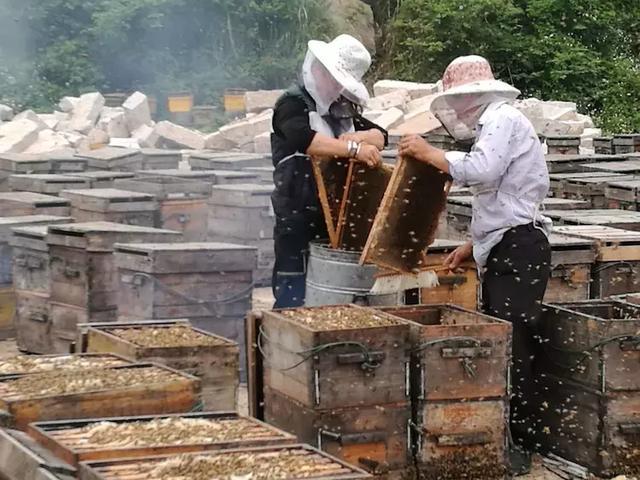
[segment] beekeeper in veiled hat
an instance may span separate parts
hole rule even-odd
[[[540,207],[549,190],[549,175],[540,141],[530,121],[510,103],[521,94],[516,88],[495,79],[488,61],[478,55],[456,58],[447,68],[442,79],[444,91],[432,101],[431,110],[454,138],[474,141],[471,152],[445,152],[430,145],[419,136],[407,136],[399,143],[399,154],[412,156],[450,174],[458,185],[471,187],[473,194],[473,208],[470,241],[452,253],[444,264],[453,269],[473,255],[483,277],[482,289],[483,307],[487,313],[512,322],[514,329],[513,350],[514,354],[512,420],[514,431],[526,431],[528,426],[517,428],[525,421],[526,385],[531,378],[531,359],[535,346],[533,326],[541,313],[541,304],[550,274],[551,251],[547,237],[551,222],[540,214]]]
[[[352,158],[371,167],[379,166],[382,160],[380,152],[387,143],[387,132],[362,116],[362,110],[370,96],[362,80],[371,64],[371,56],[362,43],[348,35],[341,35],[330,42],[310,41],[302,70],[301,81],[280,98],[275,107],[273,119],[273,132],[271,138],[275,188],[272,199],[276,222],[274,231],[275,261],[272,282],[276,308],[294,307],[304,305],[307,256],[310,241],[328,237],[309,157],[310,155],[337,158]]]

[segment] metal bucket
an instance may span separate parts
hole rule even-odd
[[[359,265],[361,252],[355,252],[333,249],[324,243],[311,243],[310,248],[310,255],[308,265],[306,281],[306,306],[317,306],[355,303],[361,305],[384,306],[401,304],[404,297],[402,293],[397,294],[375,295],[369,293],[375,282],[375,275],[379,269],[373,265]]]

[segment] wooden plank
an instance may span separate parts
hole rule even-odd
[[[95,189],[75,190],[65,190],[60,193],[60,197],[68,199],[71,203],[72,207],[95,212],[123,212],[147,210],[154,210],[158,207],[155,197],[151,194],[132,191],[128,191],[115,188],[93,188]]]
[[[410,158],[402,157],[395,168],[361,258],[361,263],[373,263],[383,268],[400,272],[412,272],[424,265],[424,254],[428,246],[433,243],[440,216],[445,207],[448,187],[451,178],[431,166]]]
[[[344,159],[312,157],[311,161],[320,200],[329,236],[330,243],[334,248],[338,247],[340,231],[340,223],[339,225],[340,212],[348,180],[349,160]]]
[[[261,327],[262,313],[257,311],[252,311],[247,314],[246,321],[246,345],[247,365],[246,369],[247,375],[248,401],[249,416],[262,420],[265,418],[264,407],[264,387],[263,383],[264,375],[264,371],[262,355],[258,347],[258,335]]]
[[[183,198],[208,198],[211,194],[211,184],[207,182],[164,176],[157,176],[153,177],[149,177],[129,179],[122,179],[116,180],[115,187],[124,190],[145,193],[153,195],[158,200],[163,200],[169,198],[175,198],[179,196]]]

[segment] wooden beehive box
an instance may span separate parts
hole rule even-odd
[[[637,426],[640,421],[640,397],[637,392],[613,392],[605,394],[596,389],[590,388],[569,380],[548,374],[540,376],[536,384],[536,393],[528,399],[533,413],[531,422],[527,422],[526,431],[522,431],[522,427],[516,425],[513,435],[522,438],[531,446],[538,445],[543,453],[552,453],[588,468],[590,473],[601,478],[611,478],[620,475],[634,475],[640,468],[640,460],[637,453],[640,447],[637,431]]]
[[[605,189],[605,195],[607,202],[607,206],[610,208],[635,210],[639,210],[638,205],[640,202],[640,178],[627,177],[608,182]]]
[[[48,373],[54,373],[62,371],[77,371],[120,367],[133,365],[132,361],[122,356],[111,353],[85,353],[83,354],[49,355],[26,355],[22,354],[0,360],[0,378],[9,377],[14,377],[20,375],[28,375]]]
[[[569,154],[578,155],[581,139],[579,136],[548,136],[546,139],[546,143],[548,147],[548,154],[560,154],[565,155]]]
[[[472,310],[476,310],[478,306],[478,301],[480,284],[475,261],[471,260],[463,263],[456,272],[438,272],[438,286],[420,290],[418,298],[413,298],[413,303],[429,305],[454,304]],[[445,260],[451,252],[464,243],[463,241],[437,239],[429,248],[426,258],[425,268],[438,268],[442,266]],[[406,294],[408,298],[404,299],[407,303],[411,303],[410,296]]]
[[[605,154],[609,155],[613,154],[613,137],[597,137],[593,139],[594,150],[596,154]]]
[[[195,478],[193,471],[205,478],[221,477],[226,479],[249,475],[256,480],[267,480],[275,478],[283,480],[299,480],[303,478],[315,480],[352,480],[373,478],[364,471],[349,465],[327,454],[305,445],[287,445],[227,450],[223,452],[214,452],[176,456],[162,456],[133,460],[119,460],[96,462],[89,462],[81,464],[80,480],[131,480],[131,475],[149,479],[152,474],[162,475],[165,470],[185,478]]]
[[[47,240],[50,251],[51,292],[50,293],[52,326],[50,332],[55,351],[64,353],[75,339],[76,324],[92,321],[114,321],[117,316],[117,305],[118,275],[113,259],[113,245],[118,242],[136,242],[177,241],[182,237],[178,232],[106,222],[90,222],[77,224],[55,226],[48,229]]]
[[[192,170],[227,170],[240,171],[246,167],[258,167],[271,164],[264,155],[238,152],[194,152],[189,154],[189,164]]]
[[[62,216],[69,216],[70,212],[70,203],[68,200],[54,196],[30,192],[5,192],[0,194],[0,216],[6,217],[11,216],[41,215]]]
[[[273,176],[275,169],[276,168],[270,165],[269,166],[251,167],[246,167],[241,171],[249,173],[258,177],[259,183],[266,184],[273,184],[274,181]]]
[[[340,234],[339,230],[340,226],[340,214],[348,180],[350,159],[342,159],[314,157],[311,161],[314,176],[316,183],[319,198],[326,224],[330,243],[333,248],[338,248]]]
[[[191,170],[169,169],[161,169],[159,170],[143,170],[136,173],[137,177],[142,178],[149,177],[166,176],[209,183],[210,185],[225,184],[236,184],[259,183],[259,176],[252,172],[219,170]]]
[[[590,209],[588,210],[573,211],[559,210],[548,210],[543,213],[552,219],[556,225],[568,226],[573,225],[606,227],[636,231],[640,231],[640,212],[627,210],[609,209]]]
[[[11,174],[44,173],[49,173],[51,167],[49,160],[40,155],[36,155],[20,153],[4,153],[0,155],[0,170]]]
[[[606,174],[599,176],[567,178],[564,182],[563,189],[565,198],[570,198],[584,200],[588,202],[588,207],[597,209],[607,208],[608,202],[605,194],[607,185],[614,181],[625,180],[634,177],[622,174],[611,174],[604,172],[589,172],[591,173]],[[553,210],[555,209],[552,205],[549,209]]]
[[[57,195],[63,190],[77,188],[91,188],[88,179],[71,175],[57,174],[19,174],[9,176],[9,187],[14,191],[25,191],[51,195]]]
[[[614,135],[612,143],[613,143],[613,148],[616,154],[628,154],[633,153],[640,152],[640,134],[617,134],[619,135]]]
[[[79,172],[73,175],[79,177],[88,179],[91,188],[112,188],[116,179],[131,178],[135,176],[135,172],[113,171],[88,171],[86,172]]]
[[[61,197],[68,199],[71,203],[71,214],[78,222],[99,221],[104,221],[151,227],[156,227],[156,216],[159,207],[155,197],[151,194],[123,190],[116,188],[109,188],[101,189],[96,188],[80,190],[65,190],[60,193]]]
[[[434,240],[440,217],[446,205],[447,192],[450,185],[450,177],[431,166],[411,158],[401,157],[396,165],[361,258],[361,263],[372,263],[389,270],[401,272],[411,272],[424,266],[424,254],[427,248]]]
[[[24,431],[30,422],[82,418],[93,418],[100,416],[147,415],[188,411],[195,407],[199,401],[200,382],[196,377],[161,366],[150,364],[135,364],[135,365],[102,369],[22,375],[0,378],[0,407],[8,418],[8,424]]]
[[[178,169],[182,158],[182,154],[180,150],[170,150],[151,148],[144,148],[141,150],[143,158],[142,168],[146,170],[167,169]]]
[[[198,377],[201,381],[203,405],[205,409],[220,411],[235,411],[237,404],[237,395],[239,383],[239,348],[237,343],[219,336],[195,328],[188,324],[158,325],[141,324],[131,323],[118,323],[111,326],[88,326],[86,351],[91,352],[115,353],[136,360],[163,364],[180,371],[184,371]]]
[[[156,217],[155,226],[159,228],[165,228],[181,232],[185,241],[205,241],[208,233],[207,229],[209,210],[207,201],[211,193],[211,184],[207,182],[164,176],[130,179],[122,179],[115,182],[116,187],[125,190],[151,194],[155,197],[159,204],[159,208]]]
[[[317,409],[305,405],[269,387],[264,387],[265,418],[267,422],[295,435],[298,439],[353,465],[356,465],[374,474],[390,470],[394,472],[405,470],[411,464],[408,426],[411,418],[411,409],[407,402],[343,408]],[[405,478],[400,476],[391,478]]]
[[[248,240],[254,240],[273,239],[273,230],[275,223],[275,216],[271,204],[271,195],[273,191],[273,185],[245,184],[215,185],[212,190],[212,195],[209,201],[209,235],[211,240],[233,238]]]
[[[589,170],[588,165],[598,164],[604,162],[618,160],[623,160],[623,157],[615,157],[608,155],[571,155],[554,154],[550,155],[546,155],[545,157],[548,169],[550,174],[561,173],[575,173]]]
[[[70,148],[68,149],[61,149],[41,155],[49,161],[50,165],[50,173],[55,174],[74,174],[84,172],[87,168],[87,159],[80,158],[75,155],[75,150]]]
[[[596,257],[595,245],[593,240],[574,237],[557,233],[553,233],[548,237],[551,248],[551,274],[545,295],[545,302],[560,302],[585,300],[590,299],[591,273]]]
[[[343,250],[361,252],[364,248],[372,228],[377,213],[392,175],[393,167],[384,165],[379,168],[372,169],[360,163],[352,161],[349,166],[346,185],[338,222],[338,247]]]
[[[598,171],[612,173],[637,174],[640,173],[640,160],[622,159],[615,161],[602,162],[594,164],[584,165],[584,169],[590,171]]]
[[[406,370],[408,359],[409,325],[401,320],[371,309],[350,305],[292,309],[264,312],[260,339],[265,358],[265,385],[310,408],[325,409],[407,402]],[[313,355],[295,352],[318,352]],[[326,348],[331,344],[338,344],[333,348]]]
[[[638,288],[638,283],[640,276],[640,233],[636,232],[600,226],[561,226],[553,228],[555,232],[567,235],[588,239],[594,242],[596,251],[596,260],[592,269],[592,281],[590,290],[591,298],[596,299],[636,292]]]
[[[65,462],[77,468],[81,462],[115,459],[147,457],[151,455],[173,455],[183,453],[200,452],[275,445],[295,444],[296,440],[294,436],[253,418],[242,416],[236,413],[220,411],[216,412],[190,413],[153,416],[124,417],[32,423],[28,428],[28,434],[44,447]]]
[[[143,168],[143,156],[141,150],[113,147],[106,147],[77,154],[78,157],[87,160],[87,165],[89,170],[116,170],[134,172]]]
[[[467,478],[500,479],[506,476],[506,446],[509,405],[509,367],[511,359],[511,345],[512,327],[510,323],[476,312],[453,306],[427,306],[388,307],[379,310],[411,322],[412,340],[412,356],[410,373],[413,420],[412,434],[416,444],[416,457],[418,468],[426,478]]]

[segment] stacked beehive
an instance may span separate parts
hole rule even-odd
[[[571,154],[578,155],[581,142],[580,136],[546,136],[546,142],[548,149],[548,154]]]
[[[338,457],[376,472],[405,470],[412,465],[408,442],[410,411],[408,378],[410,329],[407,323],[380,312],[354,306],[323,307],[264,312],[258,343],[264,355],[264,398],[265,417],[268,422],[297,435],[300,440],[313,444]]]
[[[46,195],[30,192],[8,192],[4,193],[0,193],[0,217],[35,215],[69,216],[70,212],[70,204],[69,200],[50,195]]]
[[[71,345],[75,340],[77,324],[92,321],[114,321],[117,317],[118,302],[117,298],[118,284],[118,277],[113,257],[113,245],[118,242],[175,241],[180,239],[180,234],[172,231],[105,222],[91,222],[74,224],[50,226],[46,239],[50,256],[50,278],[51,283],[50,302],[51,326],[49,333],[53,352],[68,352]]]
[[[12,229],[18,227],[67,223],[71,222],[72,218],[41,215],[17,217],[0,217],[0,338],[12,337],[15,333],[15,311],[22,312],[25,290],[30,293],[35,293],[37,298],[48,293],[47,285],[40,285],[40,277],[47,271],[48,265],[45,258],[39,258],[40,254],[34,252],[33,256],[28,254],[12,241]]]
[[[640,152],[640,134],[621,134],[617,135],[614,135],[612,145],[613,143],[613,149],[616,154],[624,154],[635,153]]]
[[[273,239],[275,219],[270,197],[273,190],[273,186],[254,184],[229,184],[213,186],[209,204],[209,219],[208,224],[210,241],[236,243],[257,248],[258,252],[258,262],[254,277],[255,285],[269,285],[275,260]]]
[[[535,362],[538,372],[535,383],[535,394],[529,400],[531,416],[525,430],[516,431],[516,435],[544,450],[553,452],[572,461],[588,467],[592,473],[608,478],[617,475],[637,475],[640,471],[638,429],[640,393],[640,384],[637,373],[637,365],[640,358],[638,331],[640,327],[640,307],[613,301],[590,301],[577,303],[547,305],[539,326],[539,333],[543,341]]]
[[[182,154],[180,150],[172,150],[149,148],[144,148],[141,150],[143,158],[142,168],[146,170],[171,169],[175,169],[179,168],[180,163],[182,160]]]
[[[153,195],[159,205],[156,215],[154,227],[164,228],[182,232],[184,241],[206,241],[208,233],[207,225],[208,219],[208,201],[211,191],[211,184],[206,182],[167,176],[157,176],[132,179],[122,179],[115,182],[116,187],[126,190]]]
[[[8,179],[10,175],[16,174],[39,173],[49,173],[51,166],[49,161],[40,156],[25,154],[4,153],[0,155],[0,192],[9,191]]]
[[[119,244],[115,246],[115,265],[117,269],[119,319],[127,321],[133,320],[187,318],[197,327],[235,341],[240,345],[242,359],[245,351],[244,332],[244,315],[251,307],[251,297],[253,289],[252,275],[256,264],[256,253],[254,248],[238,245],[215,243],[139,243],[135,244]]]
[[[22,191],[31,192],[49,195],[58,195],[62,190],[71,189],[82,189],[91,187],[89,179],[72,175],[64,174],[22,174],[18,175],[11,175],[9,178],[9,186],[12,191]]]
[[[187,180],[195,180],[208,183],[212,185],[217,185],[235,183],[258,183],[259,179],[259,175],[254,172],[250,171],[214,170],[192,170],[170,169],[161,169],[159,170],[144,170],[136,172],[136,176],[141,178],[150,177],[158,177],[162,176],[179,178]]]
[[[133,172],[143,169],[143,165],[144,157],[142,153],[139,149],[132,149],[109,147],[105,147],[94,150],[87,151],[77,154],[77,156],[87,161],[87,170],[118,171],[128,171]]]

